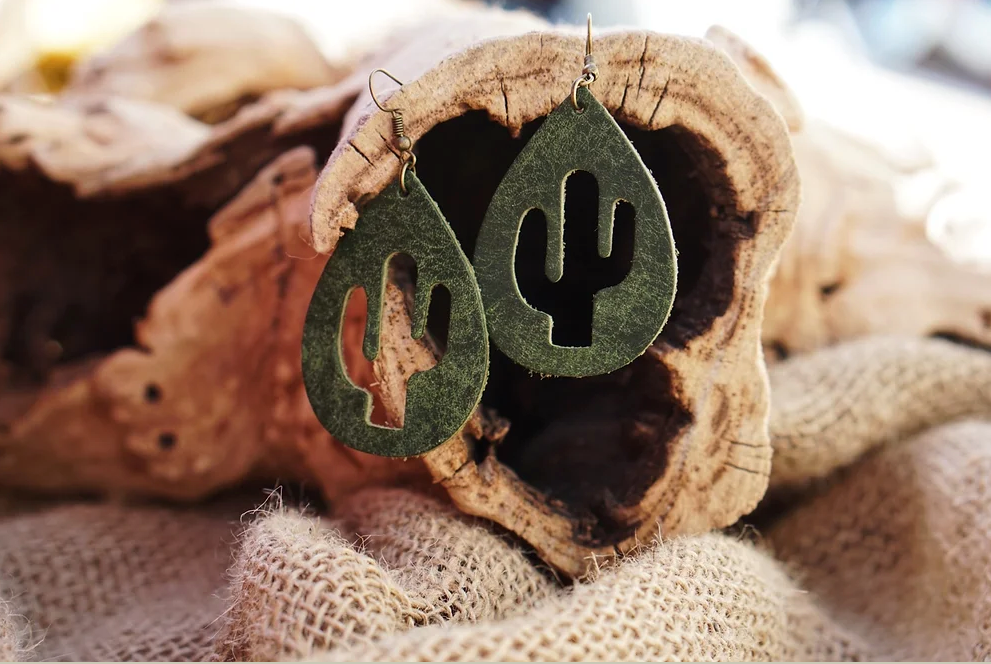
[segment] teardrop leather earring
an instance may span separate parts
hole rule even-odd
[[[541,374],[578,377],[602,374],[621,368],[643,353],[659,334],[670,314],[676,287],[676,253],[668,215],[658,187],[637,152],[613,118],[588,89],[599,73],[591,53],[591,18],[589,14],[584,65],[581,76],[574,81],[570,95],[546,119],[521,152],[501,182],[486,213],[477,240],[473,263],[482,293],[489,330],[494,343],[513,361]],[[580,347],[555,346],[551,341],[552,317],[528,305],[520,291],[515,272],[517,245],[523,219],[531,209],[541,209],[547,220],[546,276],[552,283],[562,279],[564,267],[564,189],[566,179],[576,171],[587,171],[597,179],[599,189],[598,254],[605,259],[611,255],[615,209],[622,200],[632,205],[635,211],[634,250],[630,271],[622,282],[594,294],[591,346]]]
[[[424,454],[452,437],[464,424],[478,404],[487,379],[488,363],[488,340],[481,298],[472,267],[440,210],[415,175],[415,160],[410,139],[405,135],[401,111],[384,109],[372,91],[372,76],[379,71],[402,84],[385,70],[374,70],[369,78],[369,90],[378,108],[393,113],[394,143],[402,163],[399,177],[363,208],[354,229],[342,238],[319,280],[307,313],[302,344],[303,379],[310,402],[321,424],[342,443],[357,450],[384,456],[400,457]],[[424,334],[432,290],[442,283],[450,292],[451,310],[446,352],[436,366],[409,378],[403,428],[393,429],[371,423],[372,395],[354,384],[347,375],[342,352],[342,330],[347,302],[357,287],[364,287],[367,297],[367,319],[362,352],[372,362],[379,352],[383,305],[389,261],[398,254],[407,254],[416,261],[417,275],[411,337],[418,339]]]

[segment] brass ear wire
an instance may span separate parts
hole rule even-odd
[[[393,146],[399,151],[399,157],[402,162],[400,177],[400,188],[404,195],[408,193],[405,182],[405,178],[408,171],[415,172],[416,158],[412,151],[413,144],[411,139],[405,135],[405,127],[402,111],[398,109],[388,109],[383,106],[376,96],[373,86],[373,78],[376,73],[384,74],[402,87],[403,83],[388,71],[380,68],[372,71],[369,76],[368,83],[369,93],[373,102],[382,111],[392,113],[393,136]]]
[[[380,103],[375,94],[372,82],[373,78],[376,73],[381,73],[385,75],[402,87],[403,83],[391,73],[384,69],[378,68],[371,72],[368,79],[368,86],[369,92],[373,101],[379,109],[385,112],[393,112],[389,109],[387,109]]]
[[[596,80],[598,73],[598,69],[592,54],[592,21],[591,12],[587,16],[587,31],[584,64],[581,75],[573,82],[571,93],[572,104],[576,111],[580,113],[584,110],[579,106],[577,98],[577,92],[579,87],[587,87]]]
[[[587,13],[587,31],[586,50],[585,54],[586,60],[586,64],[591,56],[592,48],[592,39],[591,35],[592,31],[592,24],[591,13]]]

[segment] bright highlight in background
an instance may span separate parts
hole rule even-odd
[[[0,0],[0,88],[45,59],[55,57],[70,61],[111,45],[155,15],[165,0]]]
[[[141,25],[154,15],[162,4],[162,0],[32,0],[25,8],[25,26],[37,49],[46,52],[63,52],[76,53],[89,51],[114,41]]]

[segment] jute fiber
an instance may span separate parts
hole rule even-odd
[[[485,523],[466,518],[440,500],[400,488],[361,490],[323,516],[269,502],[259,509],[228,504],[182,510],[159,507],[71,504],[0,509],[0,658],[11,659],[364,660],[754,660],[991,659],[991,354],[937,340],[875,338],[799,356],[772,367],[773,491],[748,526],[727,532],[646,542],[633,554],[603,568],[588,582],[565,586],[513,539]]]

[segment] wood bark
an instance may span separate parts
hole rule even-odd
[[[765,491],[770,465],[767,382],[760,347],[760,326],[768,276],[798,210],[799,184],[785,122],[768,101],[753,90],[730,59],[708,41],[625,30],[596,36],[593,49],[601,73],[591,90],[625,128],[657,180],[670,212],[679,254],[679,290],[670,322],[647,354],[618,372],[590,379],[539,379],[495,356],[482,408],[461,434],[422,458],[432,475],[463,511],[493,520],[530,542],[543,559],[570,576],[584,575],[594,559],[626,552],[658,533],[669,536],[727,526],[754,507]],[[442,44],[432,32],[411,41],[381,65],[408,82],[386,104],[404,110],[407,132],[418,144],[418,174],[449,220],[468,252],[492,192],[538,121],[565,99],[581,67],[584,43],[579,34],[542,31],[470,46]],[[332,252],[342,234],[359,222],[360,202],[373,196],[397,176],[400,165],[390,146],[390,118],[362,96],[345,119],[343,135],[316,187],[311,218],[312,243],[319,252]],[[386,349],[374,364],[382,403],[391,420],[400,421],[407,375],[434,365],[434,350],[394,329],[384,332]],[[408,324],[408,293],[393,292],[392,306]],[[536,252],[523,258],[543,261]]]

